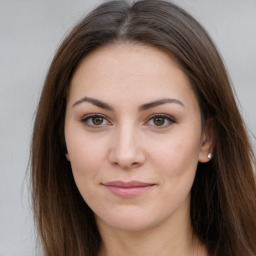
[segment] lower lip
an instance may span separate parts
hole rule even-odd
[[[154,186],[152,185],[137,187],[125,187],[111,186],[105,185],[105,186],[109,191],[118,196],[126,198],[135,197],[141,195]]]

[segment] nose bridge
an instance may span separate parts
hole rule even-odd
[[[139,165],[143,163],[145,158],[140,142],[139,136],[140,132],[139,129],[132,121],[126,120],[118,125],[115,130],[113,134],[111,151],[110,154],[110,158],[111,162],[115,164],[125,168]]]

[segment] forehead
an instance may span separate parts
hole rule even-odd
[[[157,48],[146,45],[136,44],[121,43],[104,46],[92,52],[83,59],[75,72],[71,82],[70,98],[76,98],[84,96],[93,97],[97,96],[101,98],[112,100],[113,95],[119,95],[121,99],[123,95],[135,99],[138,94],[141,99],[145,98],[145,101],[155,100],[155,98],[163,98],[163,96],[178,97],[183,98],[184,96],[192,98],[195,100],[195,96],[185,74],[178,65],[176,61],[167,53]]]
[[[128,43],[116,43],[104,46],[103,46],[95,50],[90,53],[83,59],[75,72],[74,77],[73,75],[72,83],[78,79],[78,77],[82,77],[81,73],[85,71],[89,74],[92,70],[91,76],[97,72],[97,75],[107,77],[112,74],[116,76],[124,74],[125,75],[135,75],[142,78],[145,73],[155,75],[161,75],[160,69],[164,73],[167,68],[169,73],[170,69],[174,69],[178,72],[182,72],[181,71],[176,60],[164,51],[152,46],[142,44]]]

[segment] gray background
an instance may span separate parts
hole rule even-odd
[[[73,25],[86,13],[102,1],[73,0],[0,0],[0,161],[0,256],[35,256],[35,232],[33,226],[31,207],[29,201],[28,182],[24,179],[27,170],[29,158],[29,148],[35,110],[45,76],[56,48]],[[224,59],[235,88],[240,103],[240,108],[246,122],[252,133],[256,134],[255,98],[256,90],[256,0],[180,0],[175,2],[180,4],[198,19],[206,28],[216,43]],[[255,140],[253,138],[253,145],[255,150]]]

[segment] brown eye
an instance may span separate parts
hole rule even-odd
[[[174,119],[170,116],[165,114],[158,114],[151,116],[149,120],[148,120],[146,124],[159,129],[164,128],[166,128],[170,126],[174,123],[175,123]]]
[[[89,115],[82,119],[82,123],[83,123],[87,126],[93,128],[100,128],[111,124],[105,117],[100,115],[95,114],[93,115]]]
[[[92,123],[95,125],[99,125],[103,124],[104,118],[97,116],[99,117],[93,117],[92,119]]]
[[[165,119],[164,117],[155,117],[153,120],[153,121],[156,126],[160,126],[164,125],[166,120]]]

